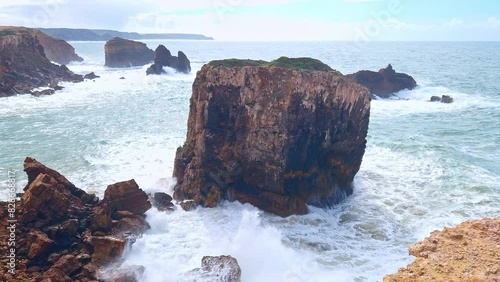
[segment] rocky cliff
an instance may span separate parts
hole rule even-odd
[[[409,249],[409,254],[416,257],[415,261],[406,267],[399,270],[397,274],[389,275],[384,278],[384,282],[424,282],[447,281],[494,282],[500,281],[500,218],[486,218],[481,220],[473,220],[462,223],[455,227],[433,232],[426,238]]]
[[[64,65],[60,66],[53,64],[46,58],[43,47],[35,36],[26,30],[0,30],[0,97],[19,94],[33,93],[32,90],[38,87],[45,87],[50,84],[54,85],[61,81],[67,81],[76,82],[83,81],[83,77],[72,72]]]
[[[105,47],[105,66],[117,68],[129,67],[136,66],[142,66],[147,64],[153,61],[154,57],[154,52],[146,46],[146,44],[139,42],[116,37],[106,42]]]
[[[118,183],[108,186],[103,200],[99,200],[95,195],[90,195],[75,186],[62,175],[31,158],[26,158],[24,165],[24,169],[28,176],[28,183],[20,200],[8,203],[0,202],[3,208],[0,214],[0,225],[3,235],[6,229],[9,237],[14,238],[9,245],[2,243],[0,249],[3,255],[0,259],[3,281],[55,281],[59,282],[82,281],[135,281],[134,276],[144,271],[143,267],[127,268],[117,272],[108,279],[101,279],[101,272],[105,267],[118,268],[119,260],[127,245],[131,245],[137,237],[149,228],[144,214],[151,206],[146,193],[141,190],[133,180]]]
[[[186,74],[191,72],[190,62],[186,55],[181,51],[178,52],[178,56],[172,56],[170,51],[163,45],[159,45],[155,51],[154,56],[154,64],[150,66],[147,70],[147,75],[154,74],[160,74],[164,73],[163,67],[169,67],[175,69],[177,72],[186,73]]]
[[[76,54],[74,48],[70,44],[63,40],[54,38],[45,34],[37,29],[33,29],[21,27],[0,27],[0,33],[9,34],[24,32],[30,33],[32,35],[37,38],[41,45],[43,46],[45,55],[49,60],[57,63],[66,65],[72,61],[76,61],[80,62],[84,60]]]
[[[363,85],[369,89],[371,94],[383,98],[389,98],[394,94],[405,89],[413,90],[417,85],[416,81],[410,75],[403,73],[397,73],[390,64],[385,68],[381,69],[377,72],[374,71],[364,70],[351,74],[347,75],[348,78],[358,83]]]
[[[210,62],[197,73],[190,102],[187,139],[183,147],[179,148],[176,154],[174,172],[177,182],[173,197],[178,200],[193,199],[195,203],[209,207],[216,206],[221,199],[236,200],[250,203],[264,210],[283,216],[307,213],[307,204],[329,206],[342,200],[353,191],[352,181],[360,166],[365,148],[370,106],[369,92],[365,87],[349,81],[340,73],[331,69],[317,60],[306,58],[291,59],[284,57],[272,62],[231,60]]]

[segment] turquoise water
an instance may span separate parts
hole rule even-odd
[[[70,69],[82,74],[93,71],[102,78],[77,84],[64,83],[65,89],[51,96],[42,97],[20,96],[0,99],[0,180],[6,181],[8,169],[16,170],[19,190],[26,181],[22,168],[24,157],[31,156],[59,171],[79,187],[101,195],[108,184],[133,178],[148,192],[171,191],[174,182],[171,178],[175,149],[184,142],[192,83],[197,70],[207,61],[232,57],[271,60],[283,55],[291,57],[308,56],[318,58],[344,74],[363,69],[377,70],[391,63],[396,70],[412,74],[420,86],[416,90],[399,92],[400,100],[373,100],[367,149],[361,169],[356,178],[354,195],[331,210],[312,208],[309,215],[283,218],[264,213],[248,205],[225,203],[218,209],[201,209],[188,213],[181,210],[168,214],[148,211],[148,220],[153,228],[139,240],[126,255],[126,263],[146,265],[146,275],[141,281],[182,281],[181,273],[199,266],[202,255],[230,254],[237,258],[242,268],[244,281],[381,281],[384,274],[394,272],[412,260],[406,248],[432,231],[470,219],[500,216],[500,85],[496,82],[500,68],[500,43],[371,43],[364,45],[335,42],[284,42],[146,41],[152,49],[162,42],[173,52],[183,50],[191,60],[194,73],[189,75],[144,76],[146,67],[123,69],[104,68],[103,42],[77,42],[71,43],[86,62],[69,65]],[[454,104],[428,103],[430,96],[452,95],[456,99]]]

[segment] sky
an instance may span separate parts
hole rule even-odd
[[[500,41],[500,0],[306,0],[112,0],[0,0],[0,25],[39,27],[92,28],[147,33],[195,33],[211,36],[218,40],[340,40],[373,41]]]

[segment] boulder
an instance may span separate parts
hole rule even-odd
[[[112,270],[104,274],[102,278],[104,282],[139,282],[143,276],[145,271],[145,267],[137,265],[132,265],[128,266],[124,266],[118,269]]]
[[[351,74],[347,75],[348,78],[368,88],[371,94],[383,98],[389,98],[394,94],[405,89],[413,90],[417,85],[416,81],[411,76],[404,73],[398,73],[393,69],[391,63],[386,68],[381,69],[377,72],[373,71],[364,70]]]
[[[177,72],[186,73],[186,74],[191,72],[190,62],[186,55],[181,51],[178,52],[178,56],[172,56],[170,51],[163,45],[159,45],[155,51],[154,56],[154,63],[147,69],[146,73],[147,75],[154,74],[158,75],[164,73],[163,67],[169,67],[175,69]]]
[[[448,103],[453,103],[454,100],[451,96],[447,95],[442,95],[441,100],[442,103],[445,103],[450,104]]]
[[[194,269],[186,273],[185,277],[187,281],[206,281],[229,282],[241,282],[241,269],[236,259],[230,256],[220,256],[216,257],[212,256],[206,256],[202,258],[202,267],[200,268]]]
[[[430,98],[430,102],[439,102],[441,101],[441,97],[437,96],[433,96]]]
[[[93,72],[89,73],[84,76],[84,79],[87,79],[92,80],[98,78],[99,78],[101,77],[97,75]]]
[[[146,193],[138,187],[137,183],[132,178],[132,180],[116,183],[108,186],[105,192],[103,200],[107,202],[112,212],[119,211],[128,211],[134,214],[142,214],[151,208],[151,204]]]
[[[82,265],[75,256],[71,255],[63,255],[57,262],[56,261],[52,267],[60,270],[65,274],[69,276],[70,276],[75,273],[82,268]]]
[[[127,240],[111,236],[94,236],[90,239],[94,248],[94,251],[92,255],[92,264],[99,266],[104,266],[115,261],[122,256]]]
[[[53,249],[52,249],[55,245],[53,241],[44,233],[36,230],[31,230],[27,236],[27,244],[29,247],[28,258],[32,259],[44,257],[50,254]]]
[[[220,199],[236,200],[250,203],[264,210],[283,216],[308,213],[307,204],[325,207],[338,203],[353,192],[352,181],[359,169],[366,144],[370,104],[370,95],[366,88],[347,79],[343,75],[317,60],[306,58],[291,59],[284,57],[272,62],[234,60],[214,61],[204,66],[198,73],[193,85],[186,143],[177,150],[173,176],[178,180],[174,190],[174,198],[179,201],[190,199],[204,206],[215,206]]]
[[[150,49],[144,43],[126,39],[116,37],[106,42],[105,47],[105,66],[115,68],[120,68],[138,66],[142,66],[147,64],[153,61],[154,56],[154,52]]]
[[[169,195],[165,193],[161,192],[155,192],[153,196],[153,204],[159,211],[163,211],[172,210],[176,208],[172,202],[173,198]]]
[[[0,97],[21,94],[31,94],[33,89],[41,87],[45,87],[52,83],[56,83],[61,81],[78,82],[83,81],[83,76],[72,73],[65,65],[59,66],[50,62],[45,55],[44,49],[37,37],[30,33],[31,29],[14,27],[0,27]],[[51,91],[39,92],[32,92],[36,95],[50,94],[54,92]]]

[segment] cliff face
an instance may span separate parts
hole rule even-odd
[[[435,231],[427,238],[411,247],[409,251],[410,255],[416,256],[416,260],[405,268],[401,268],[397,274],[389,275],[384,278],[384,282],[418,282],[451,281],[490,282],[500,281],[500,218],[486,219],[463,222],[454,228],[446,228],[442,231]]]
[[[54,38],[45,34],[37,29],[33,29],[21,27],[0,27],[0,33],[9,34],[19,33],[21,32],[25,33],[29,33],[38,39],[38,40],[43,47],[45,55],[49,60],[57,63],[66,65],[72,61],[83,61],[83,59],[76,54],[74,48],[70,44],[63,40]]]
[[[197,74],[190,103],[187,139],[183,147],[178,149],[175,160],[174,175],[177,179],[174,196],[177,200],[194,199],[197,204],[212,207],[221,199],[237,200],[250,203],[264,210],[283,216],[307,213],[307,205],[328,206],[337,203],[352,193],[352,181],[360,166],[365,147],[369,116],[370,98],[366,87],[347,81],[343,75],[335,71],[316,71],[285,67],[274,67],[279,60],[271,63],[259,61],[231,61],[213,62],[203,67]],[[328,67],[315,59],[297,62],[297,66],[303,66],[310,62]]]
[[[118,68],[136,66],[142,66],[147,64],[154,60],[154,52],[150,49],[143,43],[116,37],[106,42],[105,47],[105,66]]]
[[[65,41],[61,39],[57,39],[49,36],[37,30],[32,30],[32,34],[37,37],[41,45],[43,46],[46,57],[51,61],[55,62],[59,64],[64,65],[68,64],[73,61],[81,62],[83,59],[75,53],[75,49],[71,45]]]
[[[18,94],[30,93],[33,88],[41,87],[61,81],[70,81],[74,82],[83,81],[83,76],[72,73],[65,65],[59,66],[51,63],[45,56],[44,49],[36,37],[25,30],[17,31],[10,31],[0,30],[0,97]]]

